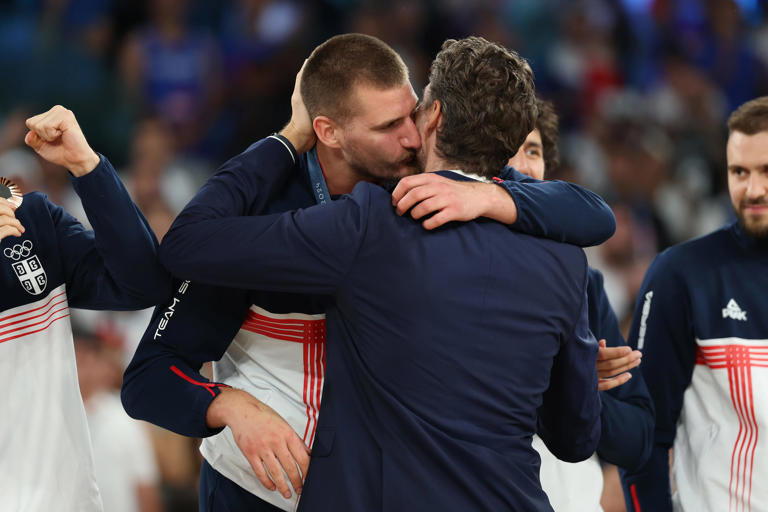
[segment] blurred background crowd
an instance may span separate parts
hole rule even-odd
[[[547,177],[578,182],[598,192],[611,204],[619,224],[615,236],[604,245],[588,250],[591,263],[604,272],[608,295],[626,334],[640,282],[653,256],[670,245],[710,231],[730,219],[724,160],[727,115],[744,101],[768,93],[768,24],[763,0],[325,0],[0,0],[0,174],[13,179],[26,191],[38,189],[88,223],[64,173],[39,159],[23,146],[24,119],[60,103],[74,111],[92,147],[110,158],[160,238],[180,209],[217,166],[258,139],[281,128],[290,116],[290,97],[296,72],[313,47],[335,33],[362,32],[380,37],[403,55],[418,93],[424,88],[429,64],[445,38],[481,35],[518,51],[533,66],[539,95],[554,102],[561,118],[561,166]],[[195,442],[125,418],[117,395],[123,370],[150,318],[148,313],[82,314],[75,316],[81,385],[89,416],[106,510],[195,510],[198,463]],[[606,499],[606,511],[622,510],[623,503]]]

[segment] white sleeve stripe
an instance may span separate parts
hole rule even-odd
[[[267,138],[272,138],[279,141],[288,151],[291,157],[294,164],[296,164],[296,161],[292,151],[285,142],[278,137],[273,135],[271,135]]]

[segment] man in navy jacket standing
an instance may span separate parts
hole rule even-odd
[[[768,511],[768,435],[768,319],[766,303],[768,284],[768,97],[764,96],[745,103],[732,113],[727,123],[729,132],[726,148],[728,187],[736,220],[704,236],[676,245],[659,254],[649,267],[637,299],[628,342],[644,353],[643,373],[655,405],[656,419],[651,457],[642,468],[622,474],[626,494],[631,497],[631,510]],[[677,493],[671,496],[670,473],[674,475]],[[669,448],[673,448],[673,467],[669,462]]]
[[[575,461],[592,455],[600,435],[600,411],[595,364],[597,344],[588,331],[586,291],[587,269],[583,252],[575,247],[515,233],[495,222],[481,220],[427,232],[413,219],[395,215],[390,194],[376,185],[360,182],[351,194],[331,203],[288,214],[259,217],[216,218],[216,201],[226,201],[226,195],[209,194],[209,214],[181,216],[167,236],[161,257],[175,274],[207,283],[281,291],[327,294],[333,299],[327,310],[327,374],[312,460],[300,506],[305,510],[552,510],[538,482],[538,458],[529,441],[536,430],[559,458]],[[461,169],[444,175],[458,180],[494,176],[534,127],[536,111],[531,68],[515,54],[477,37],[447,42],[432,64],[430,83],[417,119],[426,170]],[[288,159],[284,165],[259,170],[263,182],[277,181],[292,168]],[[282,132],[295,148],[306,148],[309,132]],[[262,189],[240,190],[245,197],[266,192]]]

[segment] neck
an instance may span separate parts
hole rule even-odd
[[[317,155],[323,169],[329,193],[333,195],[337,195],[350,193],[358,182],[363,178],[349,166],[344,159],[340,149],[331,148],[318,142],[316,146]]]
[[[424,172],[433,172],[443,170],[456,170],[460,169],[460,166],[442,157],[437,151],[435,146],[431,145],[427,152],[424,168]]]
[[[741,246],[761,251],[768,250],[768,236],[764,236],[756,237],[749,234],[741,225],[739,221],[734,221],[732,229],[735,237]]]

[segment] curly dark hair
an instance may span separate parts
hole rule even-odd
[[[535,128],[539,130],[542,141],[542,149],[545,166],[545,170],[548,171],[555,169],[559,166],[560,162],[558,145],[559,133],[559,119],[552,102],[540,99],[537,99],[538,117]]]
[[[353,112],[354,106],[350,102],[355,86],[363,84],[382,89],[396,87],[408,82],[408,70],[401,58],[392,48],[379,39],[365,34],[349,33],[332,37],[314,49],[305,64],[301,82],[302,98],[312,119],[320,115],[325,115],[337,121],[342,121]]]
[[[738,131],[747,135],[754,135],[757,133],[768,130],[768,96],[762,96],[749,101],[743,104],[731,114],[728,120],[727,125],[730,132]]]
[[[442,157],[463,170],[488,177],[496,176],[504,166],[510,155],[514,155],[535,125],[537,112],[532,70],[526,61],[516,53],[480,37],[470,37],[460,40],[446,40],[431,66],[428,97],[423,100],[429,105],[435,100],[441,101],[443,120],[437,134],[437,150]]]

